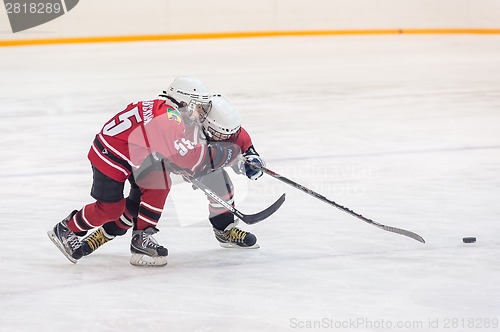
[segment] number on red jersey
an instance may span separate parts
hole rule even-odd
[[[120,134],[129,129],[134,125],[131,120],[131,118],[135,118],[137,124],[143,121],[140,116],[138,108],[136,104],[135,107],[129,110],[123,112],[116,117],[112,119],[107,123],[104,126],[102,131],[104,135],[111,136],[115,136]]]

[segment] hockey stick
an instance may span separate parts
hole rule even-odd
[[[253,168],[258,169],[267,174],[283,182],[308,194],[345,212],[346,212],[359,219],[367,223],[386,231],[406,236],[416,240],[422,243],[425,243],[425,240],[419,235],[413,232],[406,230],[378,223],[357,213],[352,210],[337,203],[316,192],[301,185],[263,166],[261,166],[250,161],[243,157],[241,157],[241,161],[242,160]]]
[[[209,197],[215,200],[234,215],[240,219],[247,224],[254,224],[259,222],[265,219],[271,215],[279,209],[285,200],[285,193],[275,202],[270,206],[264,210],[255,214],[246,215],[241,212],[221,198],[202,182],[195,178],[189,177],[185,178],[196,187],[201,190]]]

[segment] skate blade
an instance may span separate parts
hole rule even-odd
[[[232,243],[225,243],[219,242],[219,243],[222,248],[235,249],[256,249],[260,248],[259,244],[257,243],[256,243],[252,246],[247,247],[243,247]]]
[[[152,257],[145,255],[132,253],[131,259],[130,260],[130,264],[136,266],[146,266],[159,267],[166,266],[168,262],[167,260],[167,256]]]
[[[55,234],[53,230],[50,230],[46,232],[48,236],[51,240],[56,246],[63,254],[68,260],[75,264],[77,263],[77,260],[75,259],[71,256],[65,251],[63,246]]]

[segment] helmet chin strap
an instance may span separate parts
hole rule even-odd
[[[200,124],[200,125],[202,129],[202,133],[204,137],[204,139],[208,142],[214,142],[216,141],[212,139],[213,137],[212,133],[208,132],[203,125]]]
[[[195,122],[191,119],[189,114],[186,114],[190,112],[188,111],[187,110],[187,106],[183,105],[176,100],[172,97],[168,95],[166,91],[162,91],[164,92],[158,96],[163,97],[169,100],[173,103],[178,107],[178,109],[183,117],[184,121],[186,121],[189,125],[193,125],[194,123]]]
[[[172,102],[177,106],[180,108],[181,108],[181,104],[172,97],[167,95],[167,92],[165,91],[163,91],[163,94],[161,94],[158,96],[166,98],[170,100]]]

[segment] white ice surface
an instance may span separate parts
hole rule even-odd
[[[254,331],[311,330],[308,325],[329,330],[420,331],[437,330],[494,330],[486,327],[500,317],[500,36],[380,36],[248,39],[0,48],[0,195],[0,330],[6,331]],[[173,186],[156,239],[170,249],[170,260],[165,268],[139,268],[129,265],[129,232],[73,266],[50,242],[45,232],[72,211],[92,201],[89,194],[92,177],[86,155],[94,136],[108,118],[133,101],[154,98],[176,76],[190,74],[201,78],[212,90],[225,93],[241,111],[244,125],[270,168],[378,222],[418,232],[428,241],[424,244],[374,227],[267,176],[253,182],[234,177],[241,212],[253,213],[267,206],[285,191],[287,202],[272,217],[254,226],[242,226],[256,234],[262,248],[250,251],[220,249],[206,219],[206,199],[184,183]],[[463,236],[477,236],[477,244],[462,244]]]

